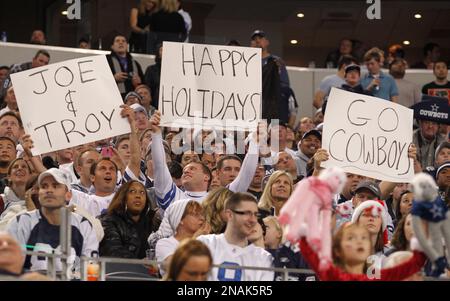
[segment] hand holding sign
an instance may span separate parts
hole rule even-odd
[[[22,139],[22,143],[21,143],[24,150],[24,152],[27,156],[32,157],[32,148],[34,147],[33,142],[30,135],[26,134],[27,135],[22,136],[21,141]]]
[[[408,150],[408,157],[412,159],[416,160],[417,156],[417,149],[415,145],[416,144],[411,143]]]
[[[125,104],[124,104],[119,107],[123,110],[120,113],[121,117],[123,118],[127,118],[128,121],[132,130],[134,131],[136,130],[135,113],[133,109],[129,106]]]
[[[322,146],[329,152],[329,160],[322,163],[322,167],[338,166],[349,172],[392,182],[408,182],[414,175],[413,165],[408,155],[408,149],[412,139],[412,131],[413,111],[400,105],[373,97],[349,92],[333,88],[328,99],[327,112],[325,116]]]
[[[114,136],[130,133],[130,127],[126,120],[122,119],[119,114],[119,107],[123,102],[107,62],[105,56],[92,56],[63,62],[12,74],[11,78],[14,86],[18,104],[26,133],[30,135],[34,142],[33,154],[38,155],[100,140]]]
[[[161,125],[166,127],[203,128],[213,128],[219,130],[256,130],[258,121],[261,117],[262,66],[261,61],[261,49],[253,48],[164,42],[164,50],[162,62],[159,108],[161,112]]]
[[[160,123],[161,119],[161,114],[159,111],[155,111],[150,120],[150,124],[151,130],[154,134],[158,134],[161,133]]]
[[[314,155],[313,157],[314,163],[314,169],[320,169],[321,163],[326,161],[329,159],[329,155],[326,149],[318,149]]]

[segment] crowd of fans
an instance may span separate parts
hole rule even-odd
[[[439,58],[438,44],[428,44],[424,49],[424,60],[412,67],[432,68],[436,80],[420,88],[403,78],[409,64],[405,61],[403,49],[397,45],[390,47],[387,58],[379,48],[371,48],[362,55],[363,67],[356,53],[355,41],[343,39],[338,50],[327,56],[326,67],[337,67],[337,74],[324,78],[312,102],[318,111],[312,116],[302,116],[299,125],[294,124],[297,110],[287,71],[281,58],[269,52],[269,39],[265,32],[257,30],[250,37],[250,46],[262,48],[263,84],[263,111],[276,106],[280,123],[270,124],[267,128],[260,124],[257,131],[247,134],[245,153],[237,153],[235,133],[219,133],[208,130],[161,128],[158,107],[159,84],[163,51],[161,46],[157,47],[156,63],[144,71],[128,50],[142,51],[148,44],[149,31],[166,32],[167,36],[157,35],[155,46],[163,40],[187,41],[191,23],[180,7],[180,1],[161,0],[157,1],[141,1],[141,5],[131,11],[131,40],[122,35],[116,36],[107,59],[124,102],[121,113],[131,126],[130,134],[37,156],[32,155],[33,140],[25,133],[9,74],[48,65],[52,57],[46,50],[39,50],[29,62],[0,67],[3,107],[0,113],[0,222],[0,238],[0,274],[28,279],[39,279],[40,275],[32,272],[47,270],[47,260],[34,256],[23,256],[21,251],[59,252],[60,211],[65,207],[70,208],[72,232],[69,278],[80,277],[79,258],[99,252],[99,256],[157,260],[159,269],[155,275],[167,280],[281,280],[284,274],[265,271],[211,267],[217,265],[314,269],[318,263],[313,250],[305,242],[293,243],[285,240],[277,217],[300,180],[321,174],[321,162],[328,160],[328,152],[321,147],[323,122],[328,96],[332,87],[373,96],[409,107],[422,101],[422,95],[439,96],[444,107],[450,103],[450,88],[447,63]],[[424,259],[411,251],[409,242],[413,236],[410,211],[414,197],[407,183],[392,183],[349,173],[343,192],[333,197],[333,259],[339,270],[334,274],[290,273],[288,280],[365,280],[364,276],[347,279],[343,273],[365,274],[368,256],[379,257],[387,280],[422,279],[430,269],[429,264],[422,269]],[[414,172],[429,172],[438,184],[440,196],[449,207],[450,165],[449,122],[440,123],[418,119],[408,154],[414,161]],[[346,248],[350,236],[362,238],[364,251],[352,267]],[[391,276],[395,267],[406,262],[417,269],[403,277]],[[266,84],[274,79],[270,70],[275,70],[279,94],[274,100]],[[32,42],[45,44],[45,35],[40,31],[34,31]],[[370,214],[373,207],[379,208],[380,215]],[[175,148],[184,150],[176,154]],[[389,73],[382,71],[387,66]]]

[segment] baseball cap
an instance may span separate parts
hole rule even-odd
[[[353,64],[348,65],[345,69],[345,74],[346,74],[351,71],[356,70],[360,73],[361,71],[361,69],[359,65]]]
[[[379,186],[375,183],[371,181],[363,181],[359,183],[355,190],[355,193],[362,189],[367,189],[373,193],[376,197],[376,198],[380,198],[381,192]]]
[[[312,135],[316,136],[320,141],[322,139],[322,135],[320,131],[316,129],[313,129],[309,131],[303,134],[305,135],[302,136],[302,140],[306,138],[307,136]]]
[[[266,37],[266,33],[264,31],[260,30],[256,30],[252,33],[251,38],[251,40],[255,39],[255,37],[259,36],[259,37],[263,38],[261,37]]]
[[[126,95],[124,99],[125,104],[126,103],[128,98],[131,97],[136,97],[140,103],[142,101],[142,97],[137,93],[133,91],[132,91],[127,94]]]
[[[57,183],[65,185],[68,189],[70,192],[71,188],[71,182],[69,178],[68,174],[61,170],[56,168],[51,168],[41,173],[38,178],[38,185],[40,186],[43,179],[49,176],[52,176],[55,180]]]
[[[148,114],[146,109],[141,105],[137,103],[135,103],[130,106],[134,111],[135,113],[140,112],[146,113],[144,114],[146,115]]]

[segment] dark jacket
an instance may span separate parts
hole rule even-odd
[[[149,247],[147,240],[150,234],[158,229],[161,221],[157,216],[154,211],[145,209],[140,219],[137,223],[133,221],[128,213],[115,213],[111,215],[107,214],[103,214],[100,218],[104,231],[104,237],[100,244],[99,249],[100,256],[127,258],[141,259],[146,257],[146,252]]]
[[[279,68],[274,57],[269,57],[268,61],[262,68],[262,118],[269,121],[275,119],[280,120],[280,108],[282,100],[281,88]]]
[[[129,78],[124,81],[124,83],[126,91],[121,93],[122,99],[128,93],[132,91],[135,89],[132,82],[132,74],[137,74],[141,79],[142,82],[144,78],[144,73],[143,73],[141,65],[136,61],[132,58],[131,54],[127,52],[126,57],[127,55],[127,66],[126,70],[122,64],[120,64],[121,70],[116,70],[116,69],[113,62],[113,58],[117,59],[120,62],[118,55],[114,52],[112,50],[111,54],[107,55],[107,60],[113,75],[119,72],[124,72],[128,74]],[[135,62],[137,67],[136,66],[137,70],[135,70],[133,62]]]
[[[161,58],[157,57],[155,61],[157,62],[153,65],[149,66],[146,70],[144,78],[144,83],[150,87],[151,91],[152,101],[152,105],[157,109],[158,109],[159,103],[159,90],[160,86],[161,68]]]
[[[187,32],[184,20],[182,16],[177,12],[168,12],[163,10],[159,10],[159,11],[153,14],[151,19],[150,24],[151,31],[157,33],[157,44],[164,42],[162,41],[166,41],[183,42],[186,38]]]

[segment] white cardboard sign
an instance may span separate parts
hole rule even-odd
[[[130,127],[128,121],[120,116],[120,106],[123,102],[105,56],[101,55],[76,59],[32,69],[11,75],[13,85],[19,109],[26,133],[31,135],[34,142],[33,154],[38,155],[96,141],[130,132]]]
[[[192,44],[186,43],[164,42],[159,100],[159,109],[161,113],[161,126],[170,127],[197,128],[213,128],[219,130],[253,130],[257,128],[257,124],[261,117],[262,77],[261,49],[255,48]]]
[[[322,143],[322,147],[328,151],[330,159],[322,163],[322,167],[338,166],[349,172],[381,180],[393,182],[409,182],[414,174],[413,160],[408,158],[408,148],[412,142],[413,120],[413,110],[389,101],[369,96],[349,92],[339,89],[333,88],[329,97],[325,116]]]

